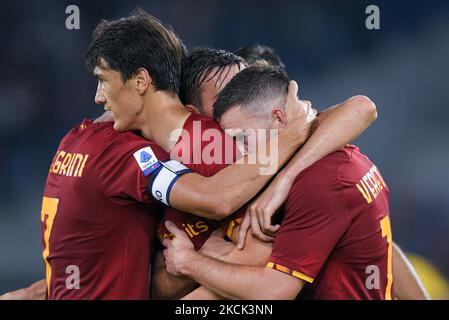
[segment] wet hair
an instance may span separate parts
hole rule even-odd
[[[221,75],[219,78],[224,79],[226,75],[229,71],[231,66],[237,65],[239,68],[245,64],[244,60],[240,57],[230,52],[223,50],[203,47],[192,50],[188,56],[184,60],[182,64],[181,75],[180,98],[183,103],[195,105],[200,111],[203,111],[203,105],[201,99],[201,85],[205,82],[210,80],[217,75]],[[222,84],[216,83],[217,86]]]

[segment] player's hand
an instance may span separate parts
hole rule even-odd
[[[253,206],[254,202],[248,206],[245,216],[240,226],[240,228],[237,246],[239,250],[243,249],[245,244],[248,231],[251,229],[252,234],[256,236],[260,240],[266,242],[270,242],[274,241],[274,236],[268,234],[264,234],[261,230],[259,222],[258,213]]]
[[[201,248],[199,252],[205,255],[216,259],[223,260],[235,247],[234,243],[224,240],[224,232],[220,229],[213,232]]]
[[[292,80],[289,84],[288,89],[288,93],[286,99],[285,105],[284,105],[287,123],[286,129],[287,133],[293,132],[294,136],[295,136],[303,143],[308,137],[311,123],[315,119],[317,112],[316,110],[312,108],[311,103],[308,101],[299,100],[298,95],[298,86],[296,82]]]
[[[195,252],[193,244],[186,234],[181,230],[177,228],[175,224],[170,221],[166,221],[165,225],[169,232],[175,236],[172,240],[166,239],[163,241],[163,245],[167,248],[163,252],[166,264],[166,270],[171,274],[175,276],[181,276],[182,274],[181,270],[184,265],[189,262],[189,253],[193,253]]]
[[[285,177],[280,174],[275,178],[264,192],[248,207],[246,216],[250,217],[246,223],[242,223],[239,235],[238,248],[243,249],[245,243],[246,235],[248,229],[248,221],[251,221],[251,229],[254,236],[260,240],[265,242],[274,240],[274,237],[280,226],[280,224],[272,225],[272,218],[278,209],[282,206],[286,199],[293,183],[291,179]]]

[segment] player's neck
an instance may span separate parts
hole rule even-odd
[[[175,130],[183,128],[185,122],[191,113],[185,108],[177,96],[173,96],[165,92],[159,91],[148,98],[145,104],[152,107],[146,108],[145,109],[140,127],[140,131],[145,138],[153,141],[167,151],[171,149],[178,140],[181,130],[178,130],[176,135]]]

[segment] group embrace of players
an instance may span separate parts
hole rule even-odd
[[[95,101],[107,111],[96,120],[86,120],[69,131],[62,140],[52,161],[45,188],[41,211],[43,255],[46,275],[44,279],[27,288],[4,294],[0,299],[357,299],[425,299],[426,294],[410,265],[392,239],[388,201],[388,187],[379,170],[358,148],[347,144],[360,135],[377,117],[375,105],[365,96],[355,96],[317,114],[309,101],[299,99],[297,83],[289,80],[283,64],[270,48],[255,45],[243,48],[234,53],[210,48],[198,48],[188,52],[173,30],[142,10],[137,10],[129,16],[115,21],[103,21],[97,26],[86,56],[87,67],[98,80]]]

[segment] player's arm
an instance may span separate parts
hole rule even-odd
[[[152,298],[159,299],[179,299],[198,287],[198,284],[190,278],[186,277],[177,277],[167,273],[164,259],[161,251],[158,251],[155,256],[152,267],[153,271],[151,286],[152,284]],[[204,255],[218,259],[223,260],[235,249],[235,245],[231,242],[225,240],[223,232],[220,230],[215,230],[199,250]],[[209,299],[205,297],[202,299]]]
[[[412,265],[405,255],[396,243],[393,243],[393,273],[395,297],[400,300],[429,300],[430,298],[419,277],[414,269]]]
[[[251,225],[252,232],[261,239],[268,240],[269,238],[265,234],[274,234],[280,225],[272,226],[271,219],[275,212],[284,202],[296,176],[305,169],[315,162],[327,155],[341,148],[359,136],[372,123],[376,120],[377,116],[376,106],[370,99],[364,96],[355,96],[339,104],[322,111],[317,118],[317,123],[316,130],[300,150],[278,174],[263,193],[248,207],[248,213],[253,218],[250,220],[259,222]],[[239,242],[239,247],[243,247],[244,233]]]
[[[151,289],[151,297],[154,299],[178,299],[184,296],[199,286],[195,281],[190,278],[183,276],[178,277],[173,275],[169,274],[166,270],[165,262],[161,251],[157,251],[155,255],[153,262],[152,268]]]
[[[215,175],[207,178],[197,175],[186,175],[178,181],[172,189],[169,199],[172,206],[180,210],[190,212],[207,218],[220,219],[225,217],[239,208],[257,193],[274,174],[266,175],[260,175],[261,165],[240,164],[227,167]],[[358,136],[376,117],[376,110],[374,104],[367,98],[359,96],[351,99],[324,112],[321,116],[322,120],[318,125],[316,132],[312,134],[309,140],[288,165],[287,171],[282,171],[287,178],[271,190],[271,194],[264,197],[266,203],[270,198],[280,199],[290,189],[282,187],[287,183],[291,186],[294,171],[298,173],[324,156],[338,149]],[[281,137],[279,144],[279,168],[288,159],[292,152],[288,139],[284,142]],[[286,102],[287,110],[298,104],[296,82],[291,83]],[[303,121],[298,121],[297,125],[304,126],[302,141],[308,138],[311,133],[311,125],[305,126]],[[264,208],[266,204],[258,203],[255,207]],[[279,208],[285,197],[275,205]],[[296,124],[289,123],[291,128]],[[282,191],[280,197],[278,188]],[[273,199],[270,206],[273,206]]]
[[[228,263],[210,258],[202,255],[198,253],[194,253],[190,258],[198,259],[196,264],[190,266],[184,265],[179,271],[197,281],[197,282],[206,286],[212,290],[218,295],[228,299],[247,300],[287,300],[294,299],[299,293],[304,285],[304,281],[281,272],[271,269],[259,266],[246,266]],[[196,299],[205,299],[203,295]],[[193,296],[188,299],[196,297]]]
[[[367,96],[355,96],[347,100],[323,111],[318,116],[318,124],[316,130],[307,142],[289,163],[282,172],[288,179],[294,179],[300,172],[325,156],[343,147],[355,139],[369,127],[377,118],[377,110],[375,105]]]
[[[169,269],[170,273],[181,274],[189,277],[213,291],[217,297],[221,296],[228,299],[294,299],[303,287],[305,281],[277,271],[260,266],[269,256],[271,249],[266,246],[264,254],[258,255],[256,251],[250,249],[246,255],[241,251],[237,250],[233,252],[235,255],[233,259],[240,261],[244,261],[249,264],[254,264],[256,261],[248,262],[251,258],[256,259],[259,266],[250,266],[222,261],[202,255],[194,250],[190,241],[184,233],[171,224],[168,224],[169,231],[177,236],[171,241],[165,241],[164,245],[173,250],[167,250],[163,253],[168,260],[175,263],[169,263],[168,268],[171,268],[176,265],[176,269]],[[203,288],[199,293],[195,292],[184,298],[193,299],[198,299],[215,298]],[[181,250],[178,249],[177,246],[181,246]]]
[[[236,247],[222,260],[228,263],[243,265],[265,267],[272,250],[272,244],[260,241],[249,234],[246,242],[247,244],[244,250],[238,250]],[[201,286],[183,298],[183,300],[215,300],[222,299],[224,298],[206,287]]]
[[[210,219],[221,219],[233,213],[255,195],[286,162],[305,141],[309,135],[311,124],[310,114],[315,113],[297,102],[297,85],[293,81],[289,87],[289,91],[286,101],[286,109],[287,119],[292,120],[287,126],[285,130],[280,131],[277,136],[271,138],[277,140],[275,151],[261,148],[254,152],[261,152],[261,156],[248,155],[234,164],[225,168],[211,177],[204,177],[195,173],[179,176],[176,171],[165,167],[154,173],[149,188],[154,196],[166,204],[179,210],[192,213]],[[269,151],[270,164],[261,163],[261,159],[267,159],[266,151]],[[254,159],[258,162],[254,165],[247,159]],[[185,169],[180,168],[179,171],[184,171]],[[273,145],[268,142],[268,146]]]
[[[45,300],[46,286],[46,280],[42,279],[34,283],[29,287],[17,290],[0,295],[0,300]]]
[[[305,281],[312,283],[350,224],[350,215],[345,214],[347,205],[343,197],[345,191],[340,182],[333,178],[337,173],[333,167],[318,169],[328,175],[329,179],[315,179],[312,173],[305,175],[294,191],[289,196],[284,215],[283,225],[277,234],[269,260],[265,268],[258,266],[245,266],[233,263],[226,263],[203,256],[193,251],[193,246],[188,237],[171,223],[166,222],[166,227],[175,235],[175,239],[163,241],[166,248],[164,254],[168,272],[175,274],[179,273],[191,277],[199,283],[226,298],[237,299],[290,299],[295,298],[304,285]]]

